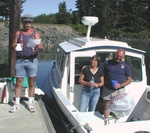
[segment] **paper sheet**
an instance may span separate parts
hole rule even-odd
[[[30,38],[27,44],[27,47],[33,47],[41,43],[41,39],[36,39]]]

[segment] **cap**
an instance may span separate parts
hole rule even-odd
[[[22,16],[22,20],[25,21],[33,21],[33,16],[30,14],[26,14]]]

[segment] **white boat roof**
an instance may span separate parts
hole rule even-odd
[[[124,48],[125,50],[129,49],[127,50],[132,50],[132,51],[144,54],[146,52],[144,51],[133,48],[130,46],[125,42],[111,40],[105,39],[96,38],[88,37],[81,37],[79,38],[75,38],[67,42],[63,42],[58,45],[67,53],[69,53],[73,51],[79,51],[84,50],[95,49],[106,48],[111,49],[115,48],[113,49]]]

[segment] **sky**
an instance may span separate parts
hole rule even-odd
[[[26,0],[26,2],[22,5],[23,7],[23,13],[20,15],[28,14],[32,14],[34,17],[42,14],[50,14],[57,13],[58,11],[58,6],[61,2],[65,2],[66,4],[67,11],[68,10],[72,9],[72,11],[76,10],[75,5],[75,1],[77,0]]]

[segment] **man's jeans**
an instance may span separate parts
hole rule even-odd
[[[86,112],[88,108],[88,111],[95,111],[96,106],[100,96],[100,88],[96,88],[95,90],[89,91],[89,87],[85,86],[84,86],[82,90],[81,98],[80,103],[79,111],[82,112]]]
[[[26,76],[29,77],[27,76],[31,77],[35,77],[37,73],[38,65],[38,59],[36,58],[32,59],[20,59],[16,60],[15,71],[16,77],[24,77]]]

